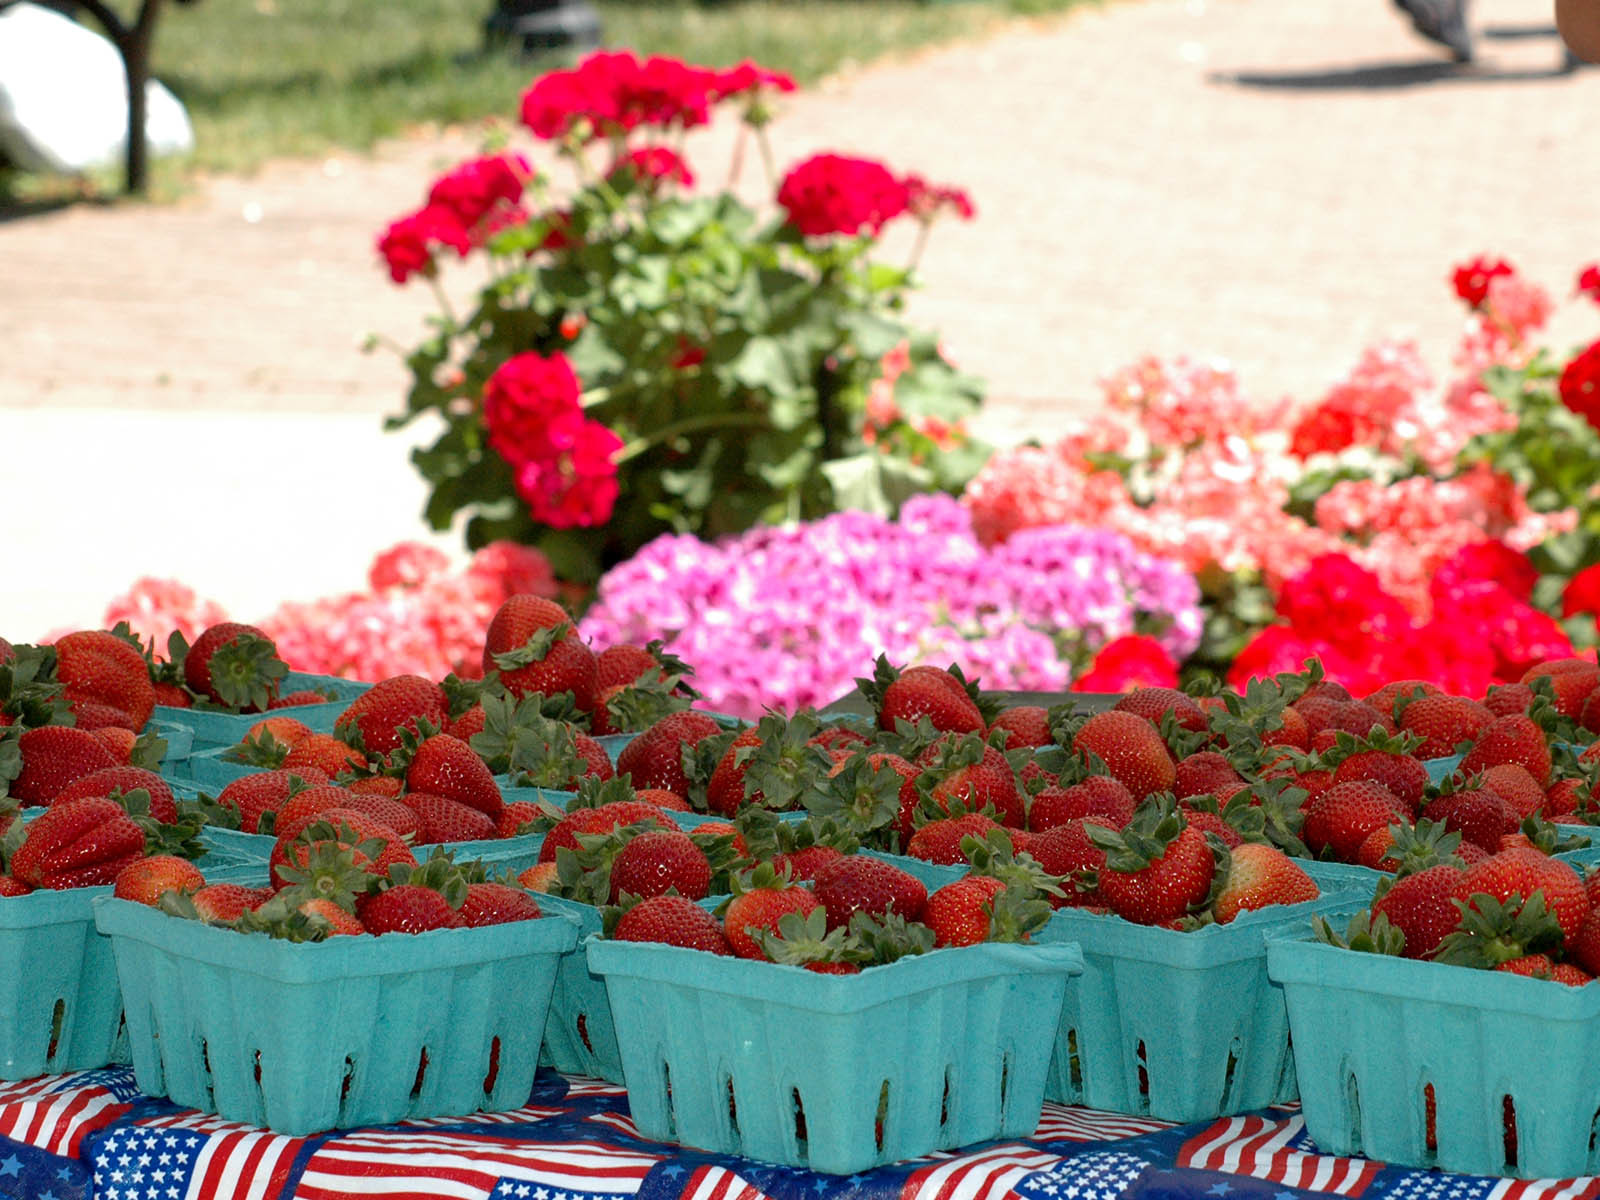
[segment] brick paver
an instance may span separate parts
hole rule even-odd
[[[975,223],[936,230],[912,315],[942,331],[955,358],[991,382],[990,430],[1000,437],[1047,436],[1094,403],[1097,378],[1144,353],[1216,355],[1234,362],[1250,395],[1314,397],[1378,337],[1413,336],[1442,374],[1462,318],[1444,282],[1452,263],[1480,250],[1502,253],[1552,289],[1565,289],[1580,264],[1599,257],[1594,198],[1600,194],[1600,70],[1563,73],[1547,0],[1477,0],[1482,62],[1456,69],[1408,30],[1385,0],[1126,0],[1047,21],[1014,24],[989,39],[855,72],[794,99],[775,131],[781,162],[824,148],[862,152],[970,188],[981,211]],[[0,591],[0,631],[36,637],[50,612],[78,621],[129,579],[142,530],[173,528],[181,479],[146,501],[125,476],[110,481],[57,471],[50,451],[77,437],[155,457],[176,439],[192,457],[217,442],[317,447],[270,468],[313,501],[285,500],[280,526],[342,501],[371,507],[373,517],[355,559],[413,530],[418,491],[397,439],[378,431],[378,417],[398,405],[405,377],[392,357],[357,353],[369,330],[411,342],[432,302],[424,288],[394,289],[373,260],[372,237],[383,221],[418,203],[429,175],[473,149],[471,130],[397,141],[371,157],[275,164],[251,179],[214,179],[173,207],[85,207],[0,224],[0,437],[13,481],[65,495],[90,550],[23,595]],[[358,584],[362,562],[312,554],[295,578],[267,575],[245,555],[229,564],[170,542],[154,558],[249,617],[275,602]],[[203,530],[212,539],[241,513],[239,470],[221,466],[201,472]],[[0,532],[0,553],[49,556],[57,531],[44,515]],[[711,177],[726,159],[730,129],[699,139],[695,162]],[[1558,344],[1591,337],[1595,323],[1572,305],[1555,326]]]

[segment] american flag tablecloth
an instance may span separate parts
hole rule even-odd
[[[1050,1104],[1031,1140],[996,1142],[964,1153],[934,1155],[842,1178],[679,1150],[637,1136],[622,1088],[542,1071],[528,1105],[514,1112],[441,1119],[294,1139],[227,1122],[140,1095],[128,1069],[109,1069],[0,1085],[0,1200],[338,1200],[350,1196],[389,1200],[1296,1200],[1318,1194],[1377,1200],[1593,1200],[1600,1195],[1597,1180],[1515,1181],[1414,1171],[1317,1153],[1294,1108],[1278,1108],[1186,1127]]]

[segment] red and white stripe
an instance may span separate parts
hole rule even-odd
[[[357,1133],[322,1145],[309,1159],[295,1193],[296,1200],[340,1200],[353,1194],[388,1197],[392,1200],[484,1200],[502,1178],[523,1180],[550,1188],[629,1195],[637,1192],[645,1176],[662,1158],[592,1142],[544,1143],[459,1133],[396,1132]]]
[[[568,1096],[626,1096],[626,1087],[596,1078],[573,1075],[565,1077],[569,1083]]]
[[[547,1107],[530,1105],[516,1110],[474,1113],[464,1116],[449,1116],[418,1119],[404,1122],[405,1128],[418,1128],[475,1124],[533,1124],[539,1121],[567,1115],[570,1110],[562,1107]]]
[[[1304,1120],[1299,1116],[1280,1121],[1269,1121],[1253,1115],[1221,1119],[1185,1144],[1177,1160],[1177,1166],[1252,1176],[1293,1187],[1348,1196],[1360,1196],[1384,1164],[1369,1159],[1326,1156],[1288,1148],[1287,1143],[1303,1130]]]
[[[1014,1143],[994,1147],[978,1153],[949,1159],[913,1172],[902,1185],[901,1200],[998,1200],[1026,1176],[1050,1168],[1062,1161],[1061,1156]]]
[[[1137,1136],[1172,1127],[1173,1123],[1100,1111],[1094,1109],[1046,1102],[1033,1140],[1043,1141],[1064,1140],[1083,1142],[1109,1141]]]
[[[1595,1177],[1580,1177],[1572,1179],[1502,1180],[1489,1194],[1486,1200],[1588,1200],[1600,1194],[1600,1180]]]
[[[770,1200],[765,1193],[736,1173],[724,1167],[707,1165],[699,1167],[694,1171],[684,1189],[681,1200]]]
[[[92,1085],[51,1094],[48,1089],[60,1086],[61,1076],[41,1078],[7,1086],[0,1093],[0,1135],[60,1156],[76,1157],[82,1140],[88,1133],[107,1125],[128,1111],[131,1106],[120,1102],[106,1088]]]
[[[601,1124],[616,1129],[633,1137],[643,1137],[631,1116],[625,1113],[611,1112],[596,1112],[587,1115],[584,1119],[589,1122]]]

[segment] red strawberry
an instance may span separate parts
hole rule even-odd
[[[1461,743],[1474,741],[1494,718],[1494,714],[1483,705],[1468,699],[1445,695],[1422,697],[1408,705],[1399,718],[1399,729],[1423,737],[1423,743],[1414,753],[1419,760],[1453,756]]]
[[[1320,894],[1317,886],[1301,867],[1277,848],[1263,844],[1245,844],[1231,848],[1228,877],[1214,903],[1213,912],[1218,923],[1229,923],[1243,911],[1259,909],[1274,904],[1294,904],[1317,898]]]
[[[1491,686],[1487,691],[1483,704],[1493,717],[1516,713],[1526,713],[1535,701],[1536,695],[1531,687],[1524,683],[1507,684]]]
[[[1424,819],[1442,823],[1448,831],[1461,833],[1464,847],[1473,844],[1491,851],[1497,849],[1503,836],[1516,830],[1519,823],[1517,816],[1497,794],[1481,788],[1471,788],[1438,797],[1427,805],[1421,814]]]
[[[233,622],[224,622],[207,628],[189,648],[183,663],[185,682],[191,691],[218,704],[240,711],[261,711],[267,708],[287,670],[270,638],[259,627]]]
[[[1319,857],[1328,851],[1337,861],[1353,863],[1364,840],[1375,829],[1410,817],[1403,804],[1382,783],[1361,779],[1333,784],[1307,803],[1301,837],[1310,851]]]
[[[300,720],[285,716],[271,716],[254,723],[247,732],[245,741],[260,740],[263,734],[270,735],[273,740],[286,747],[290,747],[312,733],[312,729]],[[324,697],[318,696],[318,702],[324,701]]]
[[[446,734],[435,734],[418,745],[405,774],[407,791],[431,793],[452,799],[483,812],[493,823],[504,806],[500,789],[487,765],[467,743]]]
[[[539,861],[553,863],[560,848],[577,850],[579,834],[603,834],[615,829],[645,821],[653,821],[665,829],[676,828],[662,810],[653,805],[638,801],[616,801],[592,807],[574,808],[547,833],[540,849]]]
[[[9,875],[0,874],[0,898],[14,897],[29,894],[33,889],[26,884]]]
[[[873,681],[863,690],[876,709],[878,728],[890,731],[896,730],[899,720],[914,724],[925,717],[938,731],[954,733],[982,733],[986,724],[976,702],[963,684],[948,670],[928,665],[913,666],[899,672],[880,657]]]
[[[818,900],[807,888],[796,886],[779,887],[756,887],[738,894],[728,903],[723,916],[723,932],[736,956],[751,959],[767,959],[767,955],[750,931],[776,932],[779,919],[790,912],[804,916],[818,907]]]
[[[394,776],[386,774],[351,778],[344,781],[342,786],[353,793],[384,797],[395,799],[401,798],[404,792],[404,780]]]
[[[303,901],[296,906],[299,911],[309,916],[318,917],[327,923],[329,936],[362,934],[370,932],[356,916],[346,910],[333,900],[325,897],[313,897]]]
[[[231,923],[237,920],[247,911],[251,911],[272,897],[274,893],[270,888],[252,888],[234,884],[209,884],[199,888],[191,898],[202,920],[221,923]]]
[[[1010,765],[1003,754],[993,746],[983,745],[981,761],[951,768],[947,755],[951,752],[945,743],[936,743],[919,757],[917,765],[935,781],[928,795],[944,812],[975,811],[992,807],[1002,824],[1020,827],[1025,821],[1025,803]],[[899,826],[902,837],[908,836],[911,831],[909,822]]]
[[[30,887],[59,889],[113,884],[120,870],[143,856],[145,838],[142,830],[119,805],[109,799],[89,797],[48,809],[31,823],[9,866],[13,877]]]
[[[90,733],[68,726],[45,726],[23,730],[16,744],[22,759],[21,773],[10,783],[9,794],[24,806],[47,804],[61,790],[84,775],[119,765],[111,753]]]
[[[415,814],[419,827],[416,839],[417,844],[482,840],[497,838],[498,831],[495,821],[481,811],[451,799],[428,792],[407,792],[405,802]]]
[[[316,704],[329,703],[329,697],[324,693],[311,689],[301,689],[273,697],[268,706],[269,710],[289,708]]]
[[[57,676],[63,686],[63,695],[75,706],[90,702],[106,706],[122,714],[119,724],[137,732],[148,721],[155,704],[155,693],[144,656],[131,643],[111,633],[102,631],[78,631],[56,640]]]
[[[980,813],[968,813],[953,817],[929,821],[912,834],[905,851],[909,855],[929,862],[960,866],[967,862],[960,845],[963,838],[969,836],[984,837],[988,831],[1001,827],[992,818]]]
[[[145,790],[150,796],[149,814],[160,823],[173,824],[178,820],[177,807],[170,786],[164,778],[155,772],[134,766],[118,766],[99,770],[80,777],[59,791],[51,802],[52,806],[68,800],[92,796],[110,796],[114,792],[126,794],[137,789]]]
[[[159,681],[152,684],[157,705],[165,707],[182,708],[191,708],[194,700],[181,685],[174,682]]]
[[[1108,772],[1126,786],[1136,801],[1156,792],[1169,791],[1175,785],[1176,771],[1171,755],[1156,729],[1148,720],[1128,712],[1100,712],[1089,717],[1073,738],[1072,751],[1081,756],[1094,755],[1104,762]]]
[[[119,765],[130,765],[134,747],[137,739],[133,731],[119,726],[104,726],[89,731],[110,753]],[[81,718],[79,728],[82,728]]]
[[[670,889],[692,900],[704,898],[709,892],[711,869],[705,855],[688,835],[678,830],[645,831],[631,838],[617,853],[611,867],[610,896],[612,904],[618,903],[625,893],[643,898],[663,894]]]
[[[693,811],[692,807],[683,796],[660,788],[638,788],[635,792],[635,800],[653,805],[662,810],[671,811],[689,812]]]
[[[228,783],[216,797],[218,803],[240,813],[240,829],[248,833],[259,833],[260,818],[267,813],[277,814],[296,786],[315,786],[328,784],[328,776],[320,770],[308,767],[297,770],[279,769],[242,776]]]
[[[552,892],[559,881],[556,864],[552,862],[540,862],[522,871],[517,877],[518,885],[530,891],[544,893]]]
[[[662,670],[660,661],[644,647],[628,644],[619,644],[608,647],[597,655],[596,661],[598,686],[602,691],[632,685],[647,675],[659,676]]]
[[[1071,786],[1049,786],[1032,797],[1028,809],[1028,826],[1030,830],[1042,831],[1078,818],[1093,817],[1098,823],[1120,829],[1132,818],[1137,804],[1126,787],[1109,775],[1092,775]]]
[[[418,843],[422,841],[423,820],[410,794],[401,799],[350,790],[339,806],[364,813],[392,829],[409,843]]]
[[[713,915],[682,896],[660,895],[644,899],[623,914],[610,936],[616,940],[656,942],[723,955],[733,955],[721,925]]]
[[[1050,896],[1053,907],[1096,905],[1102,902],[1097,887],[1085,888],[1072,878],[1081,872],[1093,872],[1096,877],[1105,870],[1106,853],[1092,842],[1085,828],[1085,820],[1080,817],[1031,836],[1028,852],[1048,874],[1069,878],[1062,886],[1065,896]]]
[[[134,861],[120,871],[115,878],[113,894],[118,897],[154,907],[158,905],[162,895],[168,891],[185,892],[203,888],[206,882],[201,871],[189,860],[170,855],[159,855]]]
[[[297,792],[279,807],[272,832],[277,837],[292,837],[322,813],[334,808],[344,808],[351,794],[346,788],[332,784],[310,787]]]
[[[526,594],[509,597],[494,615],[486,632],[483,666],[485,672],[498,670],[501,686],[518,698],[535,693],[553,696],[570,691],[577,709],[589,714],[598,702],[598,669],[595,655],[579,636],[570,616],[560,605],[543,597]]]
[[[1276,725],[1261,731],[1261,741],[1263,746],[1280,746],[1304,750],[1309,749],[1310,743],[1310,732],[1304,717],[1292,707],[1285,707],[1278,715]]]
[[[1527,769],[1541,788],[1547,785],[1551,772],[1551,758],[1550,751],[1540,727],[1529,717],[1523,714],[1511,714],[1492,719],[1482,730],[1471,748],[1464,757],[1460,767],[1463,774],[1469,775],[1502,763],[1519,763]]]
[[[1600,974],[1600,907],[1591,906],[1590,911],[1576,933],[1567,939],[1565,949],[1570,958],[1592,974]]]
[[[467,897],[458,911],[463,923],[469,927],[478,927],[540,918],[543,914],[536,900],[521,888],[491,881],[468,884]]]
[[[363,895],[357,899],[356,914],[368,933],[379,935],[390,933],[420,933],[438,929],[463,927],[464,921],[441,893],[431,888],[415,884],[398,884],[376,893]]]
[[[1391,681],[1365,697],[1363,701],[1381,713],[1395,718],[1394,708],[1396,701],[1403,697],[1411,696],[1419,692],[1425,696],[1438,695],[1442,694],[1441,689],[1432,683],[1420,680],[1407,680],[1403,681]]]
[[[774,870],[781,874],[787,873],[788,878],[795,882],[814,882],[817,872],[827,865],[843,858],[843,853],[834,847],[818,844],[785,853],[779,853],[773,856],[772,863]]]
[[[1047,718],[1047,711],[1043,706],[1025,705],[1006,708],[996,715],[990,727],[990,733],[997,729],[1006,731],[1005,749],[1009,750],[1021,747],[1042,747],[1054,744]]]
[[[321,771],[331,778],[336,778],[350,771],[364,767],[367,763],[365,756],[338,738],[328,734],[313,732],[290,748],[281,767],[296,772],[310,767]]]
[[[1487,859],[1468,868],[1455,893],[1457,899],[1470,902],[1471,897],[1481,893],[1503,903],[1518,894],[1525,902],[1537,891],[1543,893],[1547,910],[1555,914],[1565,939],[1576,935],[1591,910],[1583,882],[1570,865],[1531,849],[1512,849],[1493,854]]]
[[[416,865],[415,857],[398,834],[362,813],[347,809],[333,808],[318,815],[318,821],[333,827],[337,845],[352,847],[356,844],[371,841],[381,843],[374,859],[357,850],[354,864],[368,874],[386,877],[391,867],[397,865]],[[299,869],[306,867],[307,857],[305,845],[297,840],[301,829],[279,836],[269,857],[270,872],[274,885],[281,888],[291,881],[282,874],[284,868]],[[349,840],[352,833],[356,841]]]
[[[1179,799],[1209,794],[1214,796],[1243,782],[1242,778],[1229,760],[1217,751],[1203,751],[1187,755],[1175,764],[1174,795]]]
[[[528,801],[518,801],[505,805],[496,821],[496,836],[501,839],[519,835],[525,827],[543,817],[544,813],[538,804]]]
[[[486,723],[486,713],[480,702],[474,705],[459,716],[449,721],[443,731],[464,741],[470,742],[472,738],[484,730]]]
[[[1542,787],[1521,763],[1505,763],[1485,768],[1481,785],[1499,797],[1517,814],[1519,821],[1540,811],[1544,806],[1546,797]]]
[[[443,729],[449,720],[449,705],[444,691],[437,683],[414,674],[401,674],[381,680],[355,699],[336,720],[335,731],[347,737],[359,733],[359,743],[370,756],[387,756],[400,746],[402,730],[420,738],[420,724],[426,721],[435,731]]]
[[[1128,827],[1117,833],[1089,823],[1086,831],[1107,854],[1107,868],[1100,873],[1099,891],[1106,904],[1118,915],[1140,924],[1161,924],[1180,918],[1206,900],[1216,865],[1209,845],[1200,828],[1188,824],[1166,805],[1152,805],[1138,813]]]
[[[1197,828],[1201,833],[1215,836],[1231,849],[1240,846],[1243,840],[1239,833],[1218,814],[1203,810],[1199,810],[1180,805],[1187,823]]]
[[[1157,726],[1168,713],[1172,713],[1179,727],[1193,732],[1205,732],[1208,727],[1205,713],[1191,697],[1177,688],[1143,686],[1134,688],[1119,699],[1113,707],[1113,711],[1129,712],[1147,719]]]
[[[762,745],[762,736],[755,727],[743,731],[731,742],[716,766],[707,784],[706,807],[710,812],[730,817],[736,815],[747,803],[745,781],[750,759],[751,748]],[[759,804],[757,797],[749,797],[749,804]]]
[[[720,726],[706,714],[692,711],[683,711],[668,715],[638,735],[623,748],[615,765],[618,775],[631,775],[634,788],[660,788],[682,796],[689,795],[690,786],[682,764],[683,749],[719,732]]]
[[[1586,699],[1600,683],[1600,666],[1588,660],[1571,657],[1537,664],[1527,670],[1520,681],[1531,686],[1539,678],[1547,679],[1552,689],[1554,706],[1563,715],[1575,721],[1580,718]]]
[[[878,918],[891,909],[909,921],[919,920],[927,902],[927,888],[907,871],[883,860],[861,855],[842,856],[820,869],[813,883],[813,891],[826,913],[829,929],[847,926],[855,912],[865,912]]]
[[[1452,864],[1441,864],[1400,879],[1372,907],[1373,918],[1382,915],[1405,936],[1403,953],[1407,958],[1430,958],[1444,937],[1456,929],[1461,915],[1453,900],[1466,872]]]
[[[936,946],[963,946],[979,944],[989,938],[992,917],[984,909],[1005,886],[999,880],[985,876],[969,876],[938,889],[929,896],[924,909],[923,921],[934,931]]]

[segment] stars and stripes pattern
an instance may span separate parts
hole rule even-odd
[[[115,1121],[128,1111],[137,1093],[131,1086],[131,1073],[94,1072],[65,1077],[47,1076],[21,1082],[0,1084],[0,1136],[64,1157],[76,1158],[86,1135]]]
[[[695,1169],[684,1188],[682,1200],[772,1200],[766,1194],[732,1169],[715,1165],[704,1165]]]
[[[1319,1154],[1304,1133],[1304,1119],[1298,1115],[1276,1120],[1248,1115],[1221,1119],[1185,1143],[1177,1158],[1177,1166],[1251,1176],[1294,1187],[1352,1197],[1360,1196],[1384,1165],[1367,1159],[1337,1157]]]
[[[1082,1107],[1046,1102],[1032,1140],[1043,1142],[1062,1141],[1085,1142],[1113,1141],[1171,1128],[1173,1123],[1147,1118],[1108,1113]]]
[[[291,1164],[304,1139],[298,1139],[188,1111],[113,1129],[97,1148],[95,1166],[95,1195],[106,1200],[205,1200],[224,1196],[242,1200],[280,1200]]]
[[[973,1154],[953,1156],[915,1170],[907,1177],[900,1190],[900,1200],[1000,1200],[1027,1177],[1061,1164],[1061,1156],[1023,1143],[1007,1143]]]
[[[1525,1180],[1472,1177],[1435,1173],[1412,1172],[1407,1174],[1388,1194],[1394,1200],[1591,1200],[1600,1194],[1600,1179],[1589,1177],[1562,1180],[1546,1179]]]

